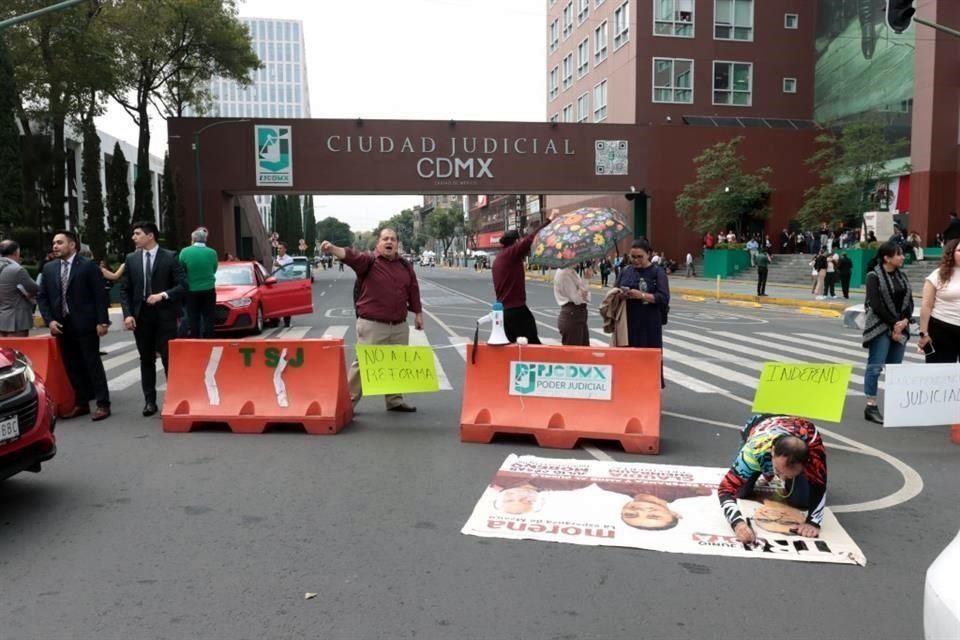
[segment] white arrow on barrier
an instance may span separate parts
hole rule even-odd
[[[220,363],[224,348],[222,346],[212,347],[205,373],[204,380],[208,396],[208,401],[211,406],[220,406],[220,398],[219,391],[215,377]]]
[[[278,405],[285,408],[289,406],[286,388],[283,380],[282,375],[287,366],[287,355],[288,351],[285,347],[281,353],[279,362],[274,372],[273,378],[273,382]]]

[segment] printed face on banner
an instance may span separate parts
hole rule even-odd
[[[256,156],[256,186],[293,186],[292,171],[292,137],[291,127],[276,125],[256,125],[255,130]]]
[[[752,520],[759,541],[748,545],[739,542],[722,512],[716,490],[727,469],[640,463],[625,463],[510,455],[492,478],[461,533],[488,538],[525,539],[584,545],[616,546],[665,552],[864,565],[867,559],[827,509],[818,538],[803,538],[789,532],[805,521],[805,512],[768,500],[762,505],[752,500],[739,500],[742,513]]]
[[[764,366],[758,384],[752,409],[756,413],[777,413],[833,422],[841,422],[847,391],[853,365],[840,364],[767,362]]]
[[[512,361],[510,366],[509,395],[599,400],[610,400],[612,396],[612,379],[613,367],[609,365],[588,365],[571,363]]]

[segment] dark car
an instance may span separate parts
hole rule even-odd
[[[27,357],[17,351],[7,348],[0,348],[0,481],[22,471],[40,472],[42,463],[52,459],[56,453],[56,443],[54,434],[56,415],[52,402],[48,395],[43,381],[36,376]]]

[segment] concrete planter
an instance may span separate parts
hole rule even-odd
[[[704,253],[704,275],[708,278],[715,278],[719,276],[724,279],[732,276],[739,272],[750,268],[750,257],[748,251],[741,249],[726,250],[714,249],[706,249]]]

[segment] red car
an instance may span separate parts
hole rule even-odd
[[[258,262],[220,262],[216,275],[216,302],[215,331],[249,331],[260,334],[266,322],[290,316],[313,313],[312,298],[312,284],[310,278],[296,277],[294,272],[285,270],[269,276]]]
[[[42,463],[51,459],[56,453],[56,443],[54,434],[56,415],[52,402],[48,397],[45,385],[35,374],[26,356],[12,349],[0,347],[0,481],[22,471],[40,472]]]

